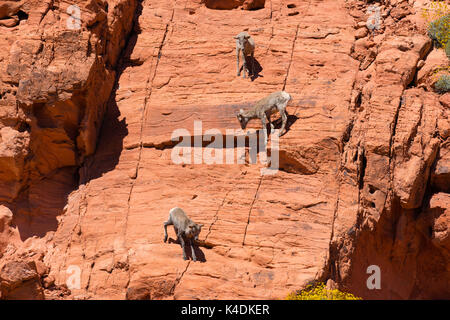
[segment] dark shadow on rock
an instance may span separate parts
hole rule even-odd
[[[263,77],[260,73],[263,69],[261,65],[257,60],[256,58],[249,56],[247,56],[246,59],[246,63],[249,70],[249,72],[251,76],[251,80],[253,81],[255,80],[259,77]]]
[[[93,179],[99,178],[105,173],[114,170],[119,161],[123,148],[123,140],[128,134],[126,119],[119,120],[120,116],[120,111],[116,102],[116,96],[119,85],[119,80],[124,70],[131,66],[140,64],[140,62],[131,60],[131,55],[136,44],[138,35],[141,31],[138,21],[138,18],[142,12],[142,5],[139,1],[136,12],[135,23],[126,47],[123,50],[116,69],[116,76],[115,83],[108,101],[106,112],[99,135],[95,153],[91,156],[85,159],[83,166],[79,169],[80,177],[80,184],[84,184]]]
[[[121,75],[126,68],[137,63],[129,59],[137,41],[137,37],[140,32],[140,28],[138,24],[138,18],[142,11],[142,6],[139,2],[136,12],[133,28],[130,33],[127,44],[121,53],[121,57],[115,69],[116,73],[115,82],[106,105],[105,112],[97,141],[97,146],[94,154],[85,158],[80,167],[64,167],[56,169],[45,177],[35,181],[31,181],[20,193],[14,203],[4,203],[9,209],[14,212],[12,224],[16,226],[23,241],[30,237],[36,236],[41,238],[51,231],[56,231],[58,227],[57,217],[63,213],[64,208],[67,204],[69,195],[81,184],[85,184],[91,180],[100,177],[105,173],[114,169],[118,163],[123,147],[123,139],[128,133],[126,119],[119,120],[120,112],[116,103],[116,92],[118,88],[118,81]]]
[[[123,149],[123,140],[128,134],[127,124],[125,119],[119,120],[120,112],[116,103],[116,87],[108,103],[106,114],[102,126],[99,137],[99,142],[97,146],[96,151],[93,155],[85,159],[83,165],[79,170],[79,184],[85,184],[91,180],[101,177],[105,173],[114,170],[119,161],[120,156]]]
[[[21,240],[23,241],[30,237],[36,236],[41,238],[45,236],[47,232],[56,230],[58,225],[57,217],[62,213],[63,209],[67,203],[69,194],[78,187],[77,180],[77,167],[65,167],[57,169],[49,174],[44,178],[36,181],[32,181],[20,194],[14,203],[7,206],[14,212],[13,217],[13,226],[17,227]]]
[[[284,135],[289,131],[291,126],[299,119],[299,117],[295,115],[288,115],[286,124],[285,128],[285,132],[281,135]],[[271,122],[274,124],[275,129],[280,129],[282,124],[281,116],[280,118],[274,121]],[[270,125],[269,128],[270,130]]]
[[[197,260],[198,261],[202,262],[206,262],[206,260],[205,256],[203,252],[197,244],[194,244],[194,250]],[[192,259],[191,247],[187,245],[187,240],[186,242],[186,255],[189,260],[193,260]],[[180,249],[181,247],[181,243],[177,240],[179,239],[174,239],[169,237],[168,242],[169,243],[175,243],[180,245]],[[180,253],[180,254],[182,258],[182,250]]]
[[[180,243],[177,239],[174,239],[170,237],[169,236],[168,241],[169,245],[171,243],[181,244]]]
[[[194,245],[194,250],[196,255],[197,261],[202,262],[206,262],[206,258],[202,250],[196,245]],[[190,250],[188,250],[188,257],[191,258],[193,258],[190,255]]]

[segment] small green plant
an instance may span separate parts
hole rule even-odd
[[[450,7],[446,1],[431,1],[426,8],[422,9],[422,17],[427,21],[428,25],[428,34],[431,39],[436,47],[444,47],[447,42],[448,42],[450,33]]]
[[[445,47],[450,37],[450,14],[441,17],[431,22],[430,23],[428,29],[428,36],[432,39],[434,44],[438,47]]]
[[[353,294],[343,292],[336,289],[330,290],[326,288],[325,284],[319,283],[315,285],[308,285],[305,289],[289,294],[286,299],[289,300],[362,300],[362,298],[354,296]]]
[[[434,85],[435,88],[437,92],[441,93],[445,93],[450,91],[450,75],[446,74],[444,75],[442,75]]]
[[[450,60],[450,41],[446,41],[448,42],[446,43],[444,48],[447,56]]]

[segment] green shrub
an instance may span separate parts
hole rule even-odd
[[[439,18],[434,21],[430,22],[428,29],[428,36],[432,39],[434,44],[438,47],[442,47],[442,46],[446,45],[450,37],[450,14],[445,15]]]
[[[450,41],[446,41],[448,42],[446,43],[444,48],[447,56],[450,60]]]
[[[298,292],[292,293],[287,296],[286,300],[362,300],[362,298],[357,297],[352,294],[348,293],[342,292],[336,289],[332,290],[327,289],[324,283],[320,283],[316,285],[309,285],[304,289]]]
[[[435,88],[437,92],[441,93],[445,93],[450,91],[450,75],[442,75],[434,85]]]

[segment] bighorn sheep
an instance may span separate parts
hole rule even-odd
[[[173,225],[175,233],[177,234],[177,238],[181,245],[183,252],[183,259],[187,260],[185,245],[186,240],[191,247],[193,261],[197,260],[194,249],[194,241],[197,241],[203,225],[194,223],[191,219],[188,218],[184,211],[181,208],[175,207],[169,211],[169,216],[168,220],[164,224],[164,229],[165,233],[164,242],[166,242],[168,237],[167,230],[167,225]]]
[[[240,76],[240,72],[239,59],[241,54],[242,54],[243,64],[243,78],[245,78],[245,73],[247,70],[247,74],[249,74],[249,70],[248,70],[246,61],[246,57],[250,55],[252,58],[252,62],[253,60],[254,52],[255,48],[255,44],[254,41],[248,33],[244,31],[235,36],[234,39],[236,39],[236,45],[237,67],[237,76]],[[254,71],[252,67],[252,69],[252,74]]]
[[[266,122],[268,121],[270,125],[272,131],[275,129],[269,117],[277,110],[281,114],[282,124],[279,134],[280,137],[284,133],[287,120],[287,116],[286,107],[288,103],[291,99],[291,97],[287,92],[283,91],[278,91],[280,92],[275,92],[264,98],[255,103],[253,107],[247,110],[240,109],[239,113],[236,115],[239,121],[242,129],[244,130],[249,120],[258,118],[261,120],[264,131],[266,128]],[[267,144],[267,134],[265,137]]]

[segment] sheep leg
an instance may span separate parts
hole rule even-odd
[[[264,112],[261,119],[263,131],[265,139],[265,143],[267,144],[268,140],[267,127],[266,125],[267,121],[267,117],[265,113]]]
[[[191,239],[190,242],[192,257],[193,261],[197,261],[197,260],[194,248],[194,240]]]
[[[177,234],[177,240],[180,245],[180,242],[178,238],[178,230],[174,225],[174,229],[176,236]]]
[[[246,70],[248,75],[248,72],[246,60],[246,57],[243,51],[240,52],[242,52],[243,68],[243,78],[245,78],[245,76]]]
[[[271,121],[271,113],[269,112],[265,114],[267,115],[266,116],[270,125],[271,130],[271,134],[274,130],[274,126],[272,122]]]
[[[254,52],[251,53],[252,61],[252,76],[255,76],[255,72],[254,63],[255,59],[254,61]],[[270,121],[270,118],[269,119]]]
[[[164,242],[167,242],[168,235],[167,230],[167,226],[169,225],[173,225],[173,223],[170,218],[170,216],[168,220],[169,221],[164,222],[164,230],[165,234],[164,238]]]
[[[280,109],[280,113],[282,118],[282,125],[280,130],[279,135],[280,136],[286,133],[285,131],[285,127],[287,122],[287,114],[285,110],[285,108],[281,108],[283,109]]]
[[[183,255],[183,259],[186,260],[187,260],[186,250],[185,245],[185,241],[183,236],[181,232],[179,233],[178,234],[178,238],[181,244]]]
[[[236,48],[237,63],[237,76],[240,76],[240,72],[239,61],[240,53],[239,51],[241,50],[237,49]]]

